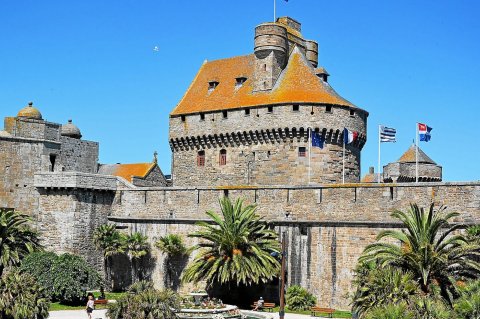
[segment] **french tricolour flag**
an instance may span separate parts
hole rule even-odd
[[[351,131],[346,128],[344,128],[343,136],[344,138],[344,144],[349,144],[354,142],[358,137],[358,132],[354,131]]]
[[[423,141],[428,142],[431,138],[431,133],[432,128],[422,123],[418,123],[418,129],[420,141]]]

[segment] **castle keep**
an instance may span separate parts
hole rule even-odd
[[[172,152],[172,179],[167,179],[157,164],[155,155],[153,162],[128,164],[98,164],[98,143],[82,140],[80,130],[70,121],[63,125],[46,121],[32,103],[21,110],[16,117],[7,117],[0,135],[0,207],[24,211],[32,216],[45,246],[58,252],[73,252],[85,256],[90,263],[102,268],[101,255],[90,254],[94,228],[108,222],[114,222],[127,232],[139,231],[147,235],[152,244],[158,237],[171,233],[184,235],[189,246],[195,244],[195,239],[185,237],[196,229],[195,222],[206,218],[205,210],[219,210],[218,199],[223,196],[242,197],[247,203],[257,203],[259,214],[274,225],[277,231],[288,238],[287,285],[300,284],[316,296],[320,305],[343,309],[349,309],[347,294],[350,290],[354,267],[365,246],[372,243],[380,230],[399,227],[396,221],[391,219],[390,212],[395,209],[404,209],[413,201],[424,207],[432,202],[446,205],[451,209],[462,213],[456,222],[477,223],[480,217],[480,182],[442,183],[442,168],[420,150],[420,183],[411,183],[415,168],[411,148],[399,160],[384,167],[383,183],[373,183],[375,175],[373,171],[360,182],[360,152],[365,143],[368,113],[338,95],[329,84],[327,71],[318,64],[318,44],[302,37],[300,23],[290,18],[280,18],[275,22],[261,24],[255,28],[253,54],[204,63],[183,97],[170,114],[169,142]],[[164,285],[164,256],[154,249],[148,272],[158,287]],[[359,132],[359,139],[346,147],[346,183],[342,185],[343,128]],[[325,141],[323,148],[310,147],[310,130],[318,132]],[[126,272],[117,284],[127,284],[129,276]]]

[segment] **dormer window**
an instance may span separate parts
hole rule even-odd
[[[238,87],[240,87],[246,82],[247,78],[245,77],[237,77],[236,80],[235,86]]]
[[[217,81],[210,81],[209,84],[208,89],[209,91],[213,91],[219,84],[219,82]]]

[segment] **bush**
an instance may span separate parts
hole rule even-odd
[[[40,319],[47,318],[49,305],[48,298],[45,298],[42,287],[36,283],[34,277],[28,274],[15,271],[4,275],[0,282],[0,318],[5,319],[14,319],[35,318]]]
[[[78,304],[83,301],[86,290],[97,288],[102,285],[101,276],[97,271],[87,264],[83,258],[79,256],[68,254],[63,254],[58,256],[51,270],[55,277],[53,288],[55,292],[56,299],[60,300],[60,302],[68,304]]]
[[[146,318],[167,319],[176,318],[175,312],[180,309],[180,298],[176,293],[170,290],[165,290],[161,291],[153,289],[147,289],[135,295],[129,294],[121,298],[115,303],[108,304],[108,318],[115,319],[129,319]],[[145,287],[149,285],[141,285]]]
[[[316,301],[315,297],[305,289],[298,285],[294,285],[287,288],[286,299],[286,303],[289,309],[294,310],[306,310],[315,305]]]
[[[55,277],[54,272],[51,271],[53,265],[58,257],[55,253],[51,252],[35,252],[28,255],[22,262],[20,269],[21,272],[30,274],[35,278],[37,282],[43,289],[46,296],[53,300],[55,295],[53,286]]]
[[[65,304],[78,304],[82,302],[85,295],[86,290],[97,288],[102,285],[100,274],[90,266],[86,262],[82,257],[70,254],[57,255],[51,252],[40,252],[31,254],[24,259],[20,268],[23,273],[27,273],[32,275],[43,289],[46,295],[53,301],[59,301]]]
[[[413,312],[409,310],[405,304],[401,304],[397,305],[390,304],[386,305],[380,307],[372,308],[365,317],[365,319],[412,319],[416,318]]]

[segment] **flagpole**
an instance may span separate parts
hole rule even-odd
[[[418,127],[418,121],[416,124],[416,135],[415,140],[416,140],[415,144],[416,148],[416,155],[415,153],[416,161],[416,175],[415,182],[418,183],[419,176],[418,167],[418,134],[419,136]]]
[[[274,16],[273,22],[275,22],[276,18],[276,0],[273,0]]]
[[[310,127],[308,128],[307,129],[307,133],[309,137],[308,140],[309,146],[308,150],[309,154],[308,169],[308,185],[310,185],[311,175],[311,152],[312,136],[312,132]]]
[[[346,183],[345,182],[345,131],[344,129],[343,144],[343,156],[342,173],[342,184]]]
[[[380,135],[381,131],[381,125],[379,125],[378,128],[378,167],[377,165],[378,173],[377,171],[378,177],[378,183],[380,183],[380,171],[381,159],[380,155],[381,147]]]

